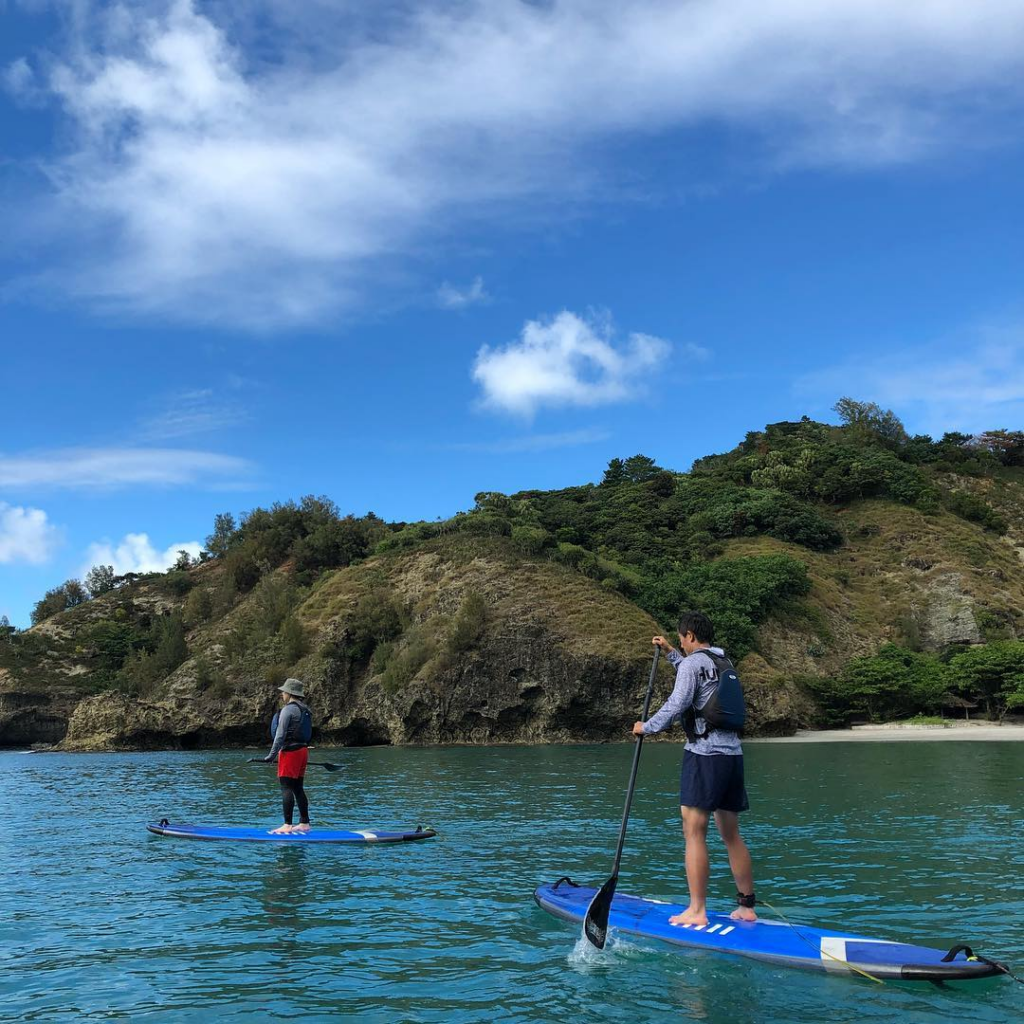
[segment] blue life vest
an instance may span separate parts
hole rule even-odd
[[[746,712],[742,686],[734,667],[727,657],[714,654],[708,649],[701,649],[698,653],[709,656],[718,674],[714,689],[702,708],[690,707],[683,715],[683,727],[689,742],[704,738],[710,731],[718,729],[740,733],[745,723]],[[697,732],[696,722],[698,716],[707,724],[703,732]]]
[[[298,701],[292,701],[300,710],[301,716],[297,723],[295,721],[291,722],[285,736],[284,750],[295,750],[309,745],[312,737],[312,715],[308,706]],[[271,724],[270,731],[271,741],[275,739],[277,732],[281,712],[279,711],[274,714]]]

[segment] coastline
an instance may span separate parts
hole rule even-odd
[[[820,730],[798,730],[795,735],[778,737],[744,738],[744,744],[755,743],[879,742],[976,741],[1024,741],[1024,725],[1012,725],[989,723],[959,722],[947,725],[870,725],[856,726],[846,729]]]
[[[984,742],[1011,742],[1024,740],[1024,722],[1019,721],[1012,723],[996,723],[988,721],[955,721],[944,724],[922,724],[892,723],[873,725],[856,725],[845,729],[799,730],[794,734],[782,736],[744,736],[742,744],[777,743],[889,742],[965,741]],[[458,742],[439,744],[395,744],[396,748],[415,749],[436,746],[451,748],[485,747],[582,746],[611,743],[632,743],[632,736],[624,736],[603,740],[566,738],[536,742],[513,741],[480,743]],[[22,747],[1,747],[0,753],[65,753],[78,754],[101,753],[180,752],[186,749],[179,746],[126,747],[122,746],[87,748],[38,743]],[[265,748],[248,744],[228,744],[186,748],[192,750],[229,750],[259,752]],[[393,746],[389,744],[362,744],[349,748],[326,741],[316,746],[324,750],[360,749],[364,746]],[[656,743],[681,742],[681,736],[667,733],[647,739]]]

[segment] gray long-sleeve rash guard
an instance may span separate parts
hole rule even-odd
[[[303,704],[294,700],[288,702],[279,713],[277,730],[274,737],[272,748],[264,760],[268,762],[273,761],[286,742],[290,724],[294,723],[296,730],[301,722]]]
[[[668,653],[668,659],[677,669],[676,681],[672,693],[661,708],[644,723],[644,734],[649,735],[660,732],[667,728],[692,705],[699,708],[704,706],[712,693],[717,679],[717,668],[709,657],[700,657],[699,649],[686,658],[673,650]],[[697,754],[720,754],[735,755],[742,754],[742,747],[737,732],[714,729],[692,742],[686,741],[685,749]],[[698,729],[706,728],[706,724],[697,712]],[[714,653],[722,657],[725,653],[721,648],[711,647]]]

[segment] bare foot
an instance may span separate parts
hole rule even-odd
[[[738,906],[730,915],[731,919],[736,920],[753,922],[757,920],[757,916],[753,908]]]
[[[271,831],[270,834],[291,834],[294,830],[294,826],[287,824],[283,824],[283,825]]]
[[[290,830],[294,833],[309,833],[311,830],[311,825],[308,823],[301,823]]]
[[[696,911],[689,907],[684,913],[674,916],[669,919],[669,923],[673,925],[697,925],[706,926],[709,922],[705,911]]]

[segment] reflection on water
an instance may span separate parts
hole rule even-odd
[[[142,826],[151,819],[273,826],[279,818],[279,791],[272,770],[242,764],[238,751],[111,755],[0,755],[5,781],[0,797],[0,851],[6,871],[0,891],[0,1021],[119,1019],[175,1021],[277,1019],[444,1022],[581,1020],[806,1021],[1007,1021],[1024,1013],[1020,987],[997,983],[948,990],[825,976],[614,937],[604,952],[578,948],[579,932],[534,907],[533,886],[566,874],[598,885],[609,873],[632,749],[620,745],[587,747],[368,749],[318,752],[346,769],[308,777],[315,823],[340,827],[433,825],[441,833],[435,841],[379,847],[303,847],[173,840],[149,835]],[[751,811],[744,824],[762,894],[792,920],[945,947],[959,940],[1024,965],[1024,907],[1019,884],[1024,858],[1021,794],[1024,743],[878,744],[748,746]],[[618,889],[668,899],[685,893],[676,791],[679,747],[653,743],[646,748]],[[726,905],[733,891],[721,844],[712,840],[713,896]]]

